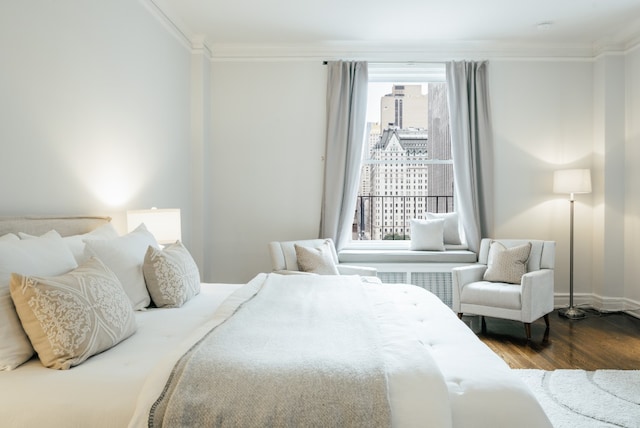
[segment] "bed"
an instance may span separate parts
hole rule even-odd
[[[0,371],[0,420],[5,427],[278,426],[506,427],[511,426],[551,427],[550,422],[526,385],[434,295],[413,285],[368,283],[359,277],[288,276],[273,274],[260,274],[247,284],[199,284],[199,290],[175,307],[146,307],[132,311],[134,330],[105,350],[100,350],[64,370],[47,369],[36,355],[11,370]],[[81,252],[82,244],[97,246],[128,236],[90,236],[110,222],[108,218],[0,219],[0,237],[11,233],[25,240],[57,228],[79,264],[97,263],[93,257],[86,261],[86,248]],[[133,307],[140,302],[136,293],[127,293]],[[0,259],[0,282],[7,274]],[[43,275],[26,272],[24,277]]]

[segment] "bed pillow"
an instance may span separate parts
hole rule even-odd
[[[10,233],[0,236],[0,242],[3,241],[18,241],[19,239],[20,238],[16,235],[12,233]]]
[[[111,223],[107,223],[87,233],[69,236],[62,238],[73,254],[78,264],[85,262],[89,257],[84,252],[85,244],[84,240],[89,239],[113,239],[118,237],[119,235]],[[19,231],[19,237],[22,239],[31,239],[36,237]]]
[[[165,246],[162,250],[149,245],[144,260],[143,271],[148,291],[154,304],[158,307],[179,307],[196,295],[200,292],[200,275],[197,265],[188,251],[181,242],[177,241],[176,243]]]
[[[520,284],[522,276],[526,273],[527,262],[530,254],[532,245],[531,242],[518,246],[507,248],[501,243],[496,241],[491,241],[488,257],[488,266],[483,278],[486,281]]]
[[[411,234],[410,249],[413,250],[436,251],[445,251],[444,240],[444,219],[429,220],[415,219],[411,219]]]
[[[303,272],[314,273],[322,275],[339,275],[333,256],[332,245],[330,241],[327,240],[318,247],[310,247],[294,244],[298,266],[299,270]]]
[[[36,276],[12,274],[10,284],[11,294],[23,327],[29,338],[40,360],[45,367],[57,369],[68,369],[81,363],[91,356],[110,348],[134,333],[136,329],[135,317],[129,300],[116,275],[111,271],[97,258],[90,258],[87,262],[66,274],[58,276]]]
[[[26,240],[12,240],[0,242],[0,370],[11,370],[30,359],[33,354],[33,349],[22,327],[10,295],[9,285],[11,273],[15,272],[27,275],[59,275],[77,267],[74,257],[57,232],[51,231],[38,238]]]
[[[142,269],[147,249],[150,245],[158,249],[158,245],[153,235],[146,228],[142,223],[137,228],[125,235],[110,240],[96,239],[84,239],[86,257],[97,257],[111,270],[116,274],[129,298],[134,309],[139,310],[146,308],[150,303],[150,296],[147,290]]]
[[[459,230],[459,225],[458,216],[457,212],[453,212],[449,213],[426,213],[426,218],[429,220],[444,219],[444,243],[452,245],[458,245],[462,244],[460,235]]]

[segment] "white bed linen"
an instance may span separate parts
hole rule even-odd
[[[525,420],[528,427],[552,427],[546,416],[524,383],[487,347],[435,296],[415,286],[397,284],[386,286],[371,284],[372,299],[377,303],[389,380],[389,392],[394,426],[401,427],[415,426],[476,428],[521,426]],[[242,287],[232,284],[203,284],[202,293],[178,309],[155,309],[137,313],[138,330],[134,335],[112,349],[91,358],[81,365],[65,372],[43,368],[36,359],[10,372],[0,372],[0,422],[6,427],[119,427],[143,425],[149,402],[163,386],[175,360],[194,339],[205,332],[204,325],[224,319],[224,314],[215,315],[219,320],[212,320],[212,313],[222,300]],[[422,365],[416,372],[408,369],[407,363]],[[130,421],[139,399],[140,405],[137,417]],[[195,330],[194,336],[185,341],[185,337]],[[438,369],[436,373],[429,363],[434,362]],[[233,297],[241,299],[241,291]]]
[[[395,316],[404,318],[404,322],[412,325],[418,340],[430,353],[442,373],[447,386],[453,426],[458,428],[535,427],[552,427],[551,423],[530,390],[502,359],[489,348],[445,305],[435,295],[415,286],[403,284],[394,284],[393,292],[387,288],[381,287],[373,290],[396,307]],[[399,384],[395,387],[406,395],[411,388]],[[394,403],[394,391],[391,391],[392,409],[398,405]],[[423,421],[422,426],[431,426]]]
[[[137,332],[113,348],[91,358],[75,368],[62,371],[44,368],[38,359],[33,359],[14,370],[0,372],[0,427],[56,427],[73,428],[126,427],[134,411],[139,393],[149,373],[166,354],[184,341],[184,336],[208,320],[220,303],[241,286],[237,284],[202,284],[202,291],[197,297],[185,303],[184,307],[173,309],[152,309],[136,312]]]
[[[488,428],[520,426],[527,420],[527,427],[551,427],[549,420],[529,389],[496,354],[485,345],[435,295],[413,285],[397,284],[390,285],[368,284],[380,324],[383,351],[387,372],[393,427],[433,427]],[[176,349],[176,353],[164,362],[149,379],[140,398],[138,411],[130,427],[144,427],[149,409],[162,390],[176,358],[183,351]],[[196,335],[183,344],[185,349],[212,326],[221,323],[245,299],[251,296],[262,280],[259,275],[245,287],[234,294],[222,312]]]

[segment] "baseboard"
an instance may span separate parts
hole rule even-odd
[[[578,307],[582,306],[591,307],[602,312],[624,312],[635,317],[640,318],[640,302],[628,298],[620,297],[613,297],[601,296],[596,294],[582,293],[574,293],[573,300],[573,304]],[[567,307],[569,304],[569,293],[556,293],[554,296],[554,306],[557,308]]]

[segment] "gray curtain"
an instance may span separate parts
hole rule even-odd
[[[493,236],[493,147],[487,86],[487,62],[454,61],[447,64],[446,71],[448,90],[451,130],[452,154],[454,161],[454,178],[456,189],[456,205],[469,248],[477,253],[481,238]]]
[[[368,85],[368,68],[366,62],[357,62],[337,61],[328,63],[327,120],[327,134],[325,164],[325,173],[320,230],[320,237],[334,239],[338,251],[349,241],[354,215],[360,176],[361,159],[363,155]]]

